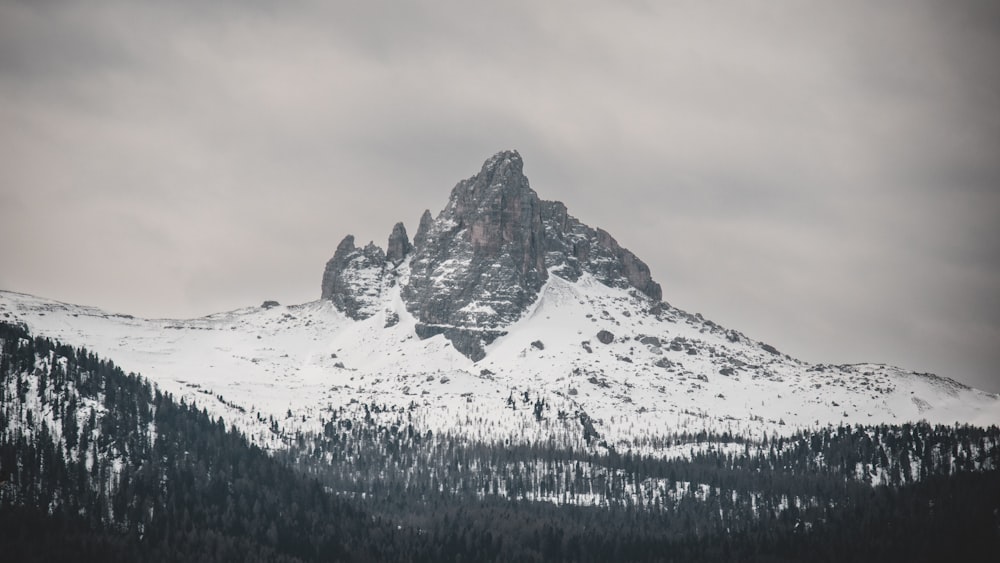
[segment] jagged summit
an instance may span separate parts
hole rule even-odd
[[[639,258],[619,245],[609,233],[583,224],[568,214],[566,206],[559,202],[540,200],[524,174],[522,157],[515,151],[501,151],[485,161],[479,173],[456,184],[445,207],[435,219],[425,210],[411,246],[401,222],[394,227],[386,254],[376,248],[354,249],[353,237],[346,238],[327,265],[323,278],[323,296],[353,319],[364,319],[377,312],[377,303],[385,287],[399,278],[404,306],[418,320],[414,330],[421,339],[443,333],[461,353],[477,361],[485,356],[484,346],[504,333],[504,328],[518,320],[535,300],[551,274],[575,283],[586,272],[609,287],[634,288],[655,302],[661,299],[660,286],[652,280],[648,267]]]
[[[393,228],[388,240],[386,256],[393,266],[398,266],[412,250],[412,246],[409,241],[405,227],[402,222],[397,222]]]
[[[527,180],[523,174],[523,159],[517,150],[503,150],[493,155],[484,162],[479,173],[473,178],[514,178],[519,181],[523,179],[523,183],[516,183],[508,184],[509,187],[516,188],[522,188],[530,190],[527,184]]]
[[[353,235],[347,235],[338,246],[333,257],[326,264],[322,284],[322,298],[331,300],[337,308],[353,319],[358,320],[370,317],[374,312],[378,299],[381,295],[386,263],[386,253],[379,247],[371,243],[360,249],[355,247]]]
[[[574,447],[594,447],[594,436],[621,451],[652,444],[674,432],[701,432],[760,437],[827,425],[913,422],[995,424],[1000,420],[1000,397],[938,377],[875,364],[839,365],[811,364],[783,354],[775,347],[664,302],[647,266],[605,231],[589,227],[571,216],[563,203],[541,200],[529,184],[518,153],[502,152],[488,160],[478,173],[458,183],[437,217],[425,210],[411,243],[403,223],[393,226],[385,251],[372,242],[360,248],[351,234],[341,240],[324,270],[321,300],[300,305],[263,305],[192,320],[144,319],[0,291],[0,318],[27,325],[35,332],[96,351],[131,371],[140,372],[189,402],[209,400],[209,408],[269,441],[276,436],[259,412],[290,423],[325,429],[327,412],[339,407],[405,414],[415,428],[500,443],[534,444],[552,441]]]
[[[431,215],[430,210],[425,210],[421,216],[416,234],[414,235],[413,244],[418,247],[423,245],[423,243],[426,239],[427,233],[432,225],[433,223],[433,216]]]
[[[409,282],[402,287],[402,295],[408,309],[420,322],[415,330],[422,338],[444,333],[463,354],[477,360],[484,356],[482,346],[502,334],[502,328],[515,321],[534,300],[548,277],[544,257],[545,244],[540,201],[523,173],[521,157],[515,152],[501,152],[486,161],[479,173],[458,183],[452,191],[447,205],[428,228],[410,263]]]

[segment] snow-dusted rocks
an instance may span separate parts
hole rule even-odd
[[[586,273],[575,283],[552,275],[525,314],[485,348],[486,356],[477,363],[460,353],[442,334],[421,340],[415,333],[419,321],[403,305],[399,284],[386,283],[370,317],[354,321],[327,300],[292,306],[254,307],[193,320],[149,320],[0,291],[0,319],[27,324],[33,333],[83,347],[145,376],[165,390],[205,407],[268,446],[273,435],[264,421],[273,416],[285,433],[320,430],[331,409],[358,409],[375,404],[384,412],[402,413],[420,431],[445,432],[489,443],[534,443],[551,440],[566,446],[587,447],[584,421],[610,445],[624,452],[673,433],[703,431],[751,437],[843,423],[964,422],[985,426],[1000,423],[1000,398],[943,378],[880,365],[815,365],[765,351],[760,342],[744,337],[733,343],[730,330],[674,307],[664,306],[657,316],[647,312],[648,299],[633,289],[610,288]],[[602,329],[614,333],[614,339],[603,345],[596,336]],[[386,279],[405,276],[405,260],[401,272],[387,269]],[[545,403],[537,417],[530,405]],[[514,407],[506,401],[511,395],[520,398]]]
[[[333,257],[327,262],[322,281],[322,298],[332,301],[337,308],[351,318],[357,320],[368,318],[376,312],[382,292],[387,257],[382,249],[371,243],[362,249],[354,247],[354,236],[348,235],[341,241]]]
[[[569,215],[563,203],[540,200],[524,175],[522,158],[516,151],[503,151],[486,160],[479,173],[456,184],[444,209],[433,219],[428,210],[421,216],[406,274],[401,276],[403,302],[418,320],[415,331],[422,339],[443,333],[461,353],[477,362],[486,356],[485,347],[498,337],[534,303],[550,274],[575,283],[585,272],[609,287],[636,288],[654,303],[661,298],[661,287],[652,280],[648,266],[603,230],[590,228]],[[327,293],[325,280],[323,298],[332,300],[338,308],[354,318],[358,318],[358,304],[372,289],[343,283]],[[370,262],[346,261],[340,247],[324,273],[324,280],[360,279],[359,267],[378,267]],[[384,268],[398,268],[411,250],[403,224],[397,223],[390,237]]]
[[[622,248],[610,234],[601,229],[593,229],[568,214],[566,206],[560,202],[542,201],[542,214],[545,227],[546,255],[546,266],[550,272],[570,281],[576,281],[585,271],[606,285],[613,287],[634,287],[655,302],[662,298],[661,286],[652,279],[648,266],[627,249]]]
[[[477,361],[484,356],[483,347],[503,333],[502,328],[517,320],[536,297],[547,277],[544,259],[544,243],[540,201],[523,174],[521,157],[515,152],[502,152],[487,160],[478,174],[456,185],[445,208],[423,233],[411,262],[408,282],[403,288],[402,295],[408,309],[419,321],[418,334],[425,337],[441,333],[451,340],[459,351]]]

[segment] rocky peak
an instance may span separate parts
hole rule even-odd
[[[338,245],[332,260],[343,259],[355,251],[355,238],[352,234],[347,234]]]
[[[413,240],[414,247],[421,247],[426,239],[427,234],[433,223],[433,218],[429,210],[425,210],[422,215],[419,221],[418,228]]]
[[[537,195],[530,187],[527,179],[523,173],[523,162],[517,151],[501,151],[484,162],[479,173],[474,176],[459,183],[453,188],[446,211],[450,208],[455,207],[458,214],[467,213],[469,204],[475,205],[485,200],[491,200],[501,193],[513,197],[526,196],[532,196],[537,200]]]
[[[386,255],[387,260],[394,265],[398,266],[413,249],[409,241],[405,227],[402,222],[397,222],[393,228],[388,240]]]
[[[409,310],[417,317],[422,335],[445,333],[460,351],[476,360],[483,356],[482,346],[497,336],[499,328],[513,322],[536,297],[547,277],[544,261],[544,236],[539,199],[524,176],[522,159],[515,151],[504,151],[487,160],[478,174],[460,182],[455,186],[444,210],[428,228],[419,230],[421,236],[410,267],[409,283],[403,289],[403,296]]]
[[[589,227],[570,215],[562,202],[540,200],[523,173],[523,162],[517,151],[502,151],[485,161],[479,173],[456,184],[445,207],[435,219],[428,210],[423,213],[411,247],[402,224],[398,223],[390,234],[387,254],[372,245],[358,251],[350,235],[339,245],[324,274],[323,295],[353,318],[365,318],[378,310],[371,300],[382,292],[388,269],[397,268],[410,255],[408,276],[401,277],[401,295],[407,310],[417,318],[416,331],[421,338],[443,333],[459,351],[476,361],[485,356],[484,346],[496,338],[534,302],[550,274],[575,282],[586,273],[607,285],[624,288],[633,287],[656,302],[661,298],[660,286],[652,280],[648,266],[603,230]]]
[[[498,258],[505,254],[512,254],[512,264],[521,275],[530,277],[533,270],[544,282],[543,237],[539,199],[524,175],[521,157],[516,151],[504,151],[487,160],[479,174],[458,184],[453,190],[444,214],[459,226],[477,258],[491,260]]]
[[[378,311],[379,299],[382,293],[386,260],[385,252],[371,242],[362,249],[355,248],[353,235],[347,235],[338,246],[333,257],[326,263],[322,283],[322,298],[333,301],[336,307],[350,317],[356,320],[368,318]]]

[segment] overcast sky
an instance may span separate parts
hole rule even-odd
[[[384,245],[393,224],[402,219],[412,234],[423,209],[441,210],[454,183],[477,172],[485,158],[502,149],[519,149],[532,186],[543,199],[562,200],[583,223],[606,229],[648,263],[667,300],[808,361],[834,363],[873,361],[937,373],[996,392],[1000,390],[1000,58],[1000,4],[988,1],[812,2],[295,2],[0,2],[0,288],[144,316],[194,317],[275,299],[289,304],[319,298],[322,268],[345,233]]]

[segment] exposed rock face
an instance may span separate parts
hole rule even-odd
[[[347,235],[338,246],[333,257],[327,262],[322,282],[322,298],[332,300],[337,308],[353,319],[358,320],[368,318],[378,311],[385,277],[386,258],[384,252],[378,247],[371,243],[362,249],[355,248],[353,235]]]
[[[445,207],[435,219],[428,210],[423,213],[411,247],[401,222],[392,229],[386,254],[372,245],[358,251],[351,236],[345,238],[328,264],[323,278],[323,296],[354,319],[366,318],[376,312],[380,293],[400,275],[402,297],[408,311],[417,319],[416,332],[421,339],[443,333],[461,353],[477,361],[485,356],[484,346],[505,333],[503,329],[518,319],[537,298],[550,273],[574,282],[587,273],[608,286],[636,289],[657,302],[661,297],[661,287],[652,280],[648,267],[603,230],[590,228],[569,215],[564,204],[540,200],[524,176],[522,159],[516,151],[502,151],[486,161],[478,174],[456,184]]]
[[[433,223],[433,218],[429,210],[425,210],[422,215],[419,222],[418,228],[413,240],[414,247],[422,247],[428,232]]]
[[[409,283],[401,289],[408,309],[419,320],[418,334],[445,333],[459,350],[475,360],[483,356],[482,346],[503,333],[498,329],[516,320],[535,299],[547,277],[544,260],[544,243],[540,201],[523,174],[521,157],[515,152],[502,152],[489,159],[478,174],[455,185],[447,205],[429,227],[419,229],[421,239],[410,265]]]
[[[662,298],[661,286],[652,280],[648,266],[627,249],[622,248],[612,236],[602,229],[593,229],[569,215],[565,206],[560,202],[542,201],[542,210],[546,239],[546,265],[551,273],[574,282],[585,272],[590,274],[606,285],[614,287],[634,287],[657,302]]]
[[[387,260],[397,267],[412,250],[406,231],[405,227],[402,222],[397,222],[393,229],[388,240],[386,255]]]

